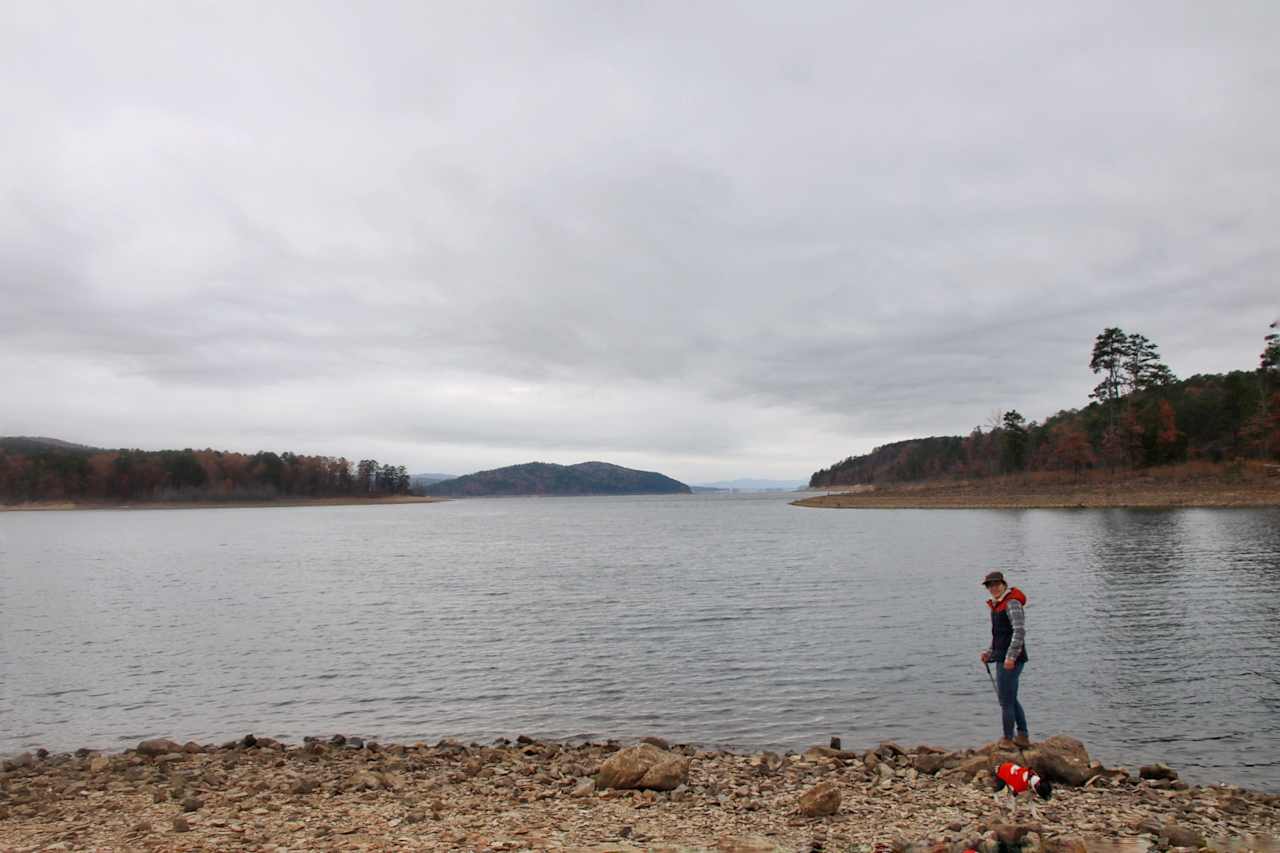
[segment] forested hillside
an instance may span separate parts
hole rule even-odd
[[[848,458],[812,474],[810,487],[915,481],[942,478],[978,478],[1028,471],[1061,470],[1079,472],[1090,468],[1133,469],[1201,459],[1220,462],[1244,458],[1280,459],[1280,336],[1268,334],[1257,370],[1193,376],[1181,381],[1160,361],[1156,346],[1141,335],[1130,335],[1111,327],[1097,337],[1089,367],[1101,379],[1087,407],[1060,411],[1042,422],[1028,421],[1016,410],[1000,413],[995,423],[974,428],[967,436],[941,436],[904,440],[879,447],[866,455]]]
[[[267,500],[279,497],[377,496],[408,493],[409,478],[403,466],[380,465],[376,460],[363,460],[354,464],[343,458],[263,451],[251,455],[213,450],[106,450],[44,438],[0,437],[0,502],[11,504],[32,501],[83,501],[116,502],[150,500]]]
[[[480,496],[555,495],[610,495],[687,493],[691,491],[687,485],[659,473],[635,470],[603,462],[585,462],[567,466],[549,463],[532,462],[477,473],[429,485],[424,490],[427,495],[457,497]]]

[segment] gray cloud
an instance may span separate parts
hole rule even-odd
[[[1280,249],[1277,89],[1280,63],[1269,41],[1280,12],[1265,1],[1213,10],[1200,4],[1081,5],[1052,13],[997,4],[889,12],[875,5],[835,4],[784,13],[769,4],[379,4],[356,11],[342,4],[200,5],[9,4],[0,15],[0,388],[0,433],[46,433],[102,444],[258,446],[390,457],[425,470],[465,470],[539,458],[566,462],[597,455],[695,480],[744,475],[800,476],[835,459],[905,435],[965,432],[1001,407],[1039,418],[1086,401],[1091,337],[1108,324],[1147,333],[1180,374],[1251,367],[1278,304],[1273,274]]]

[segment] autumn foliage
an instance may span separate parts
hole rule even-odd
[[[280,497],[376,496],[407,493],[410,480],[404,468],[378,464],[375,460],[363,460],[353,465],[348,459],[266,451],[250,454],[209,450],[105,450],[24,440],[0,442],[0,502],[57,501],[111,502],[185,500],[215,501],[268,500]]]

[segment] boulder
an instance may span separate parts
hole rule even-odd
[[[819,784],[802,794],[799,800],[798,807],[801,814],[808,817],[821,817],[835,814],[838,810],[841,802],[841,793],[839,789],[834,783],[825,782]]]
[[[1080,787],[1102,771],[1101,765],[1092,766],[1085,746],[1077,739],[1065,736],[1054,736],[1038,744],[1025,752],[1026,760],[1038,774],[1054,783],[1075,787]]]
[[[135,750],[145,756],[155,756],[180,752],[184,749],[181,745],[172,740],[160,738],[162,739],[151,739],[142,741]]]
[[[688,781],[689,759],[658,748],[650,744],[642,744],[637,746],[619,750],[611,755],[602,763],[595,780],[597,789],[646,789],[669,791]]]
[[[111,763],[109,758],[104,755],[95,755],[88,760],[88,770],[92,773],[100,773],[109,769]]]
[[[1198,849],[1204,846],[1205,842],[1203,835],[1192,829],[1170,822],[1162,828],[1160,835],[1162,841],[1166,846]]]
[[[1178,779],[1178,774],[1175,770],[1160,762],[1152,765],[1145,765],[1140,767],[1139,774],[1140,778],[1144,779],[1173,781]]]
[[[946,763],[947,755],[930,752],[917,754],[914,760],[914,766],[917,771],[928,774],[936,774]]]
[[[670,745],[668,741],[662,738],[654,736],[648,736],[641,739],[641,743],[651,745],[662,750],[670,750]]]

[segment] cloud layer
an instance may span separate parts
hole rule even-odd
[[[837,458],[907,435],[962,432],[1013,406],[1034,419],[1086,402],[1091,337],[1108,324],[1147,334],[1179,374],[1254,367],[1266,326],[1280,309],[1275,273],[1280,255],[1279,58],[1270,41],[1280,10],[1264,1],[1223,10],[1192,3],[1083,4],[1053,12],[989,4],[906,9],[843,3],[786,12],[770,4],[422,3],[320,4],[8,4],[0,26],[0,432],[47,434],[98,444],[290,449],[383,458],[421,470],[465,471],[536,459],[565,462],[602,457],[696,481],[742,476],[802,477]]]

